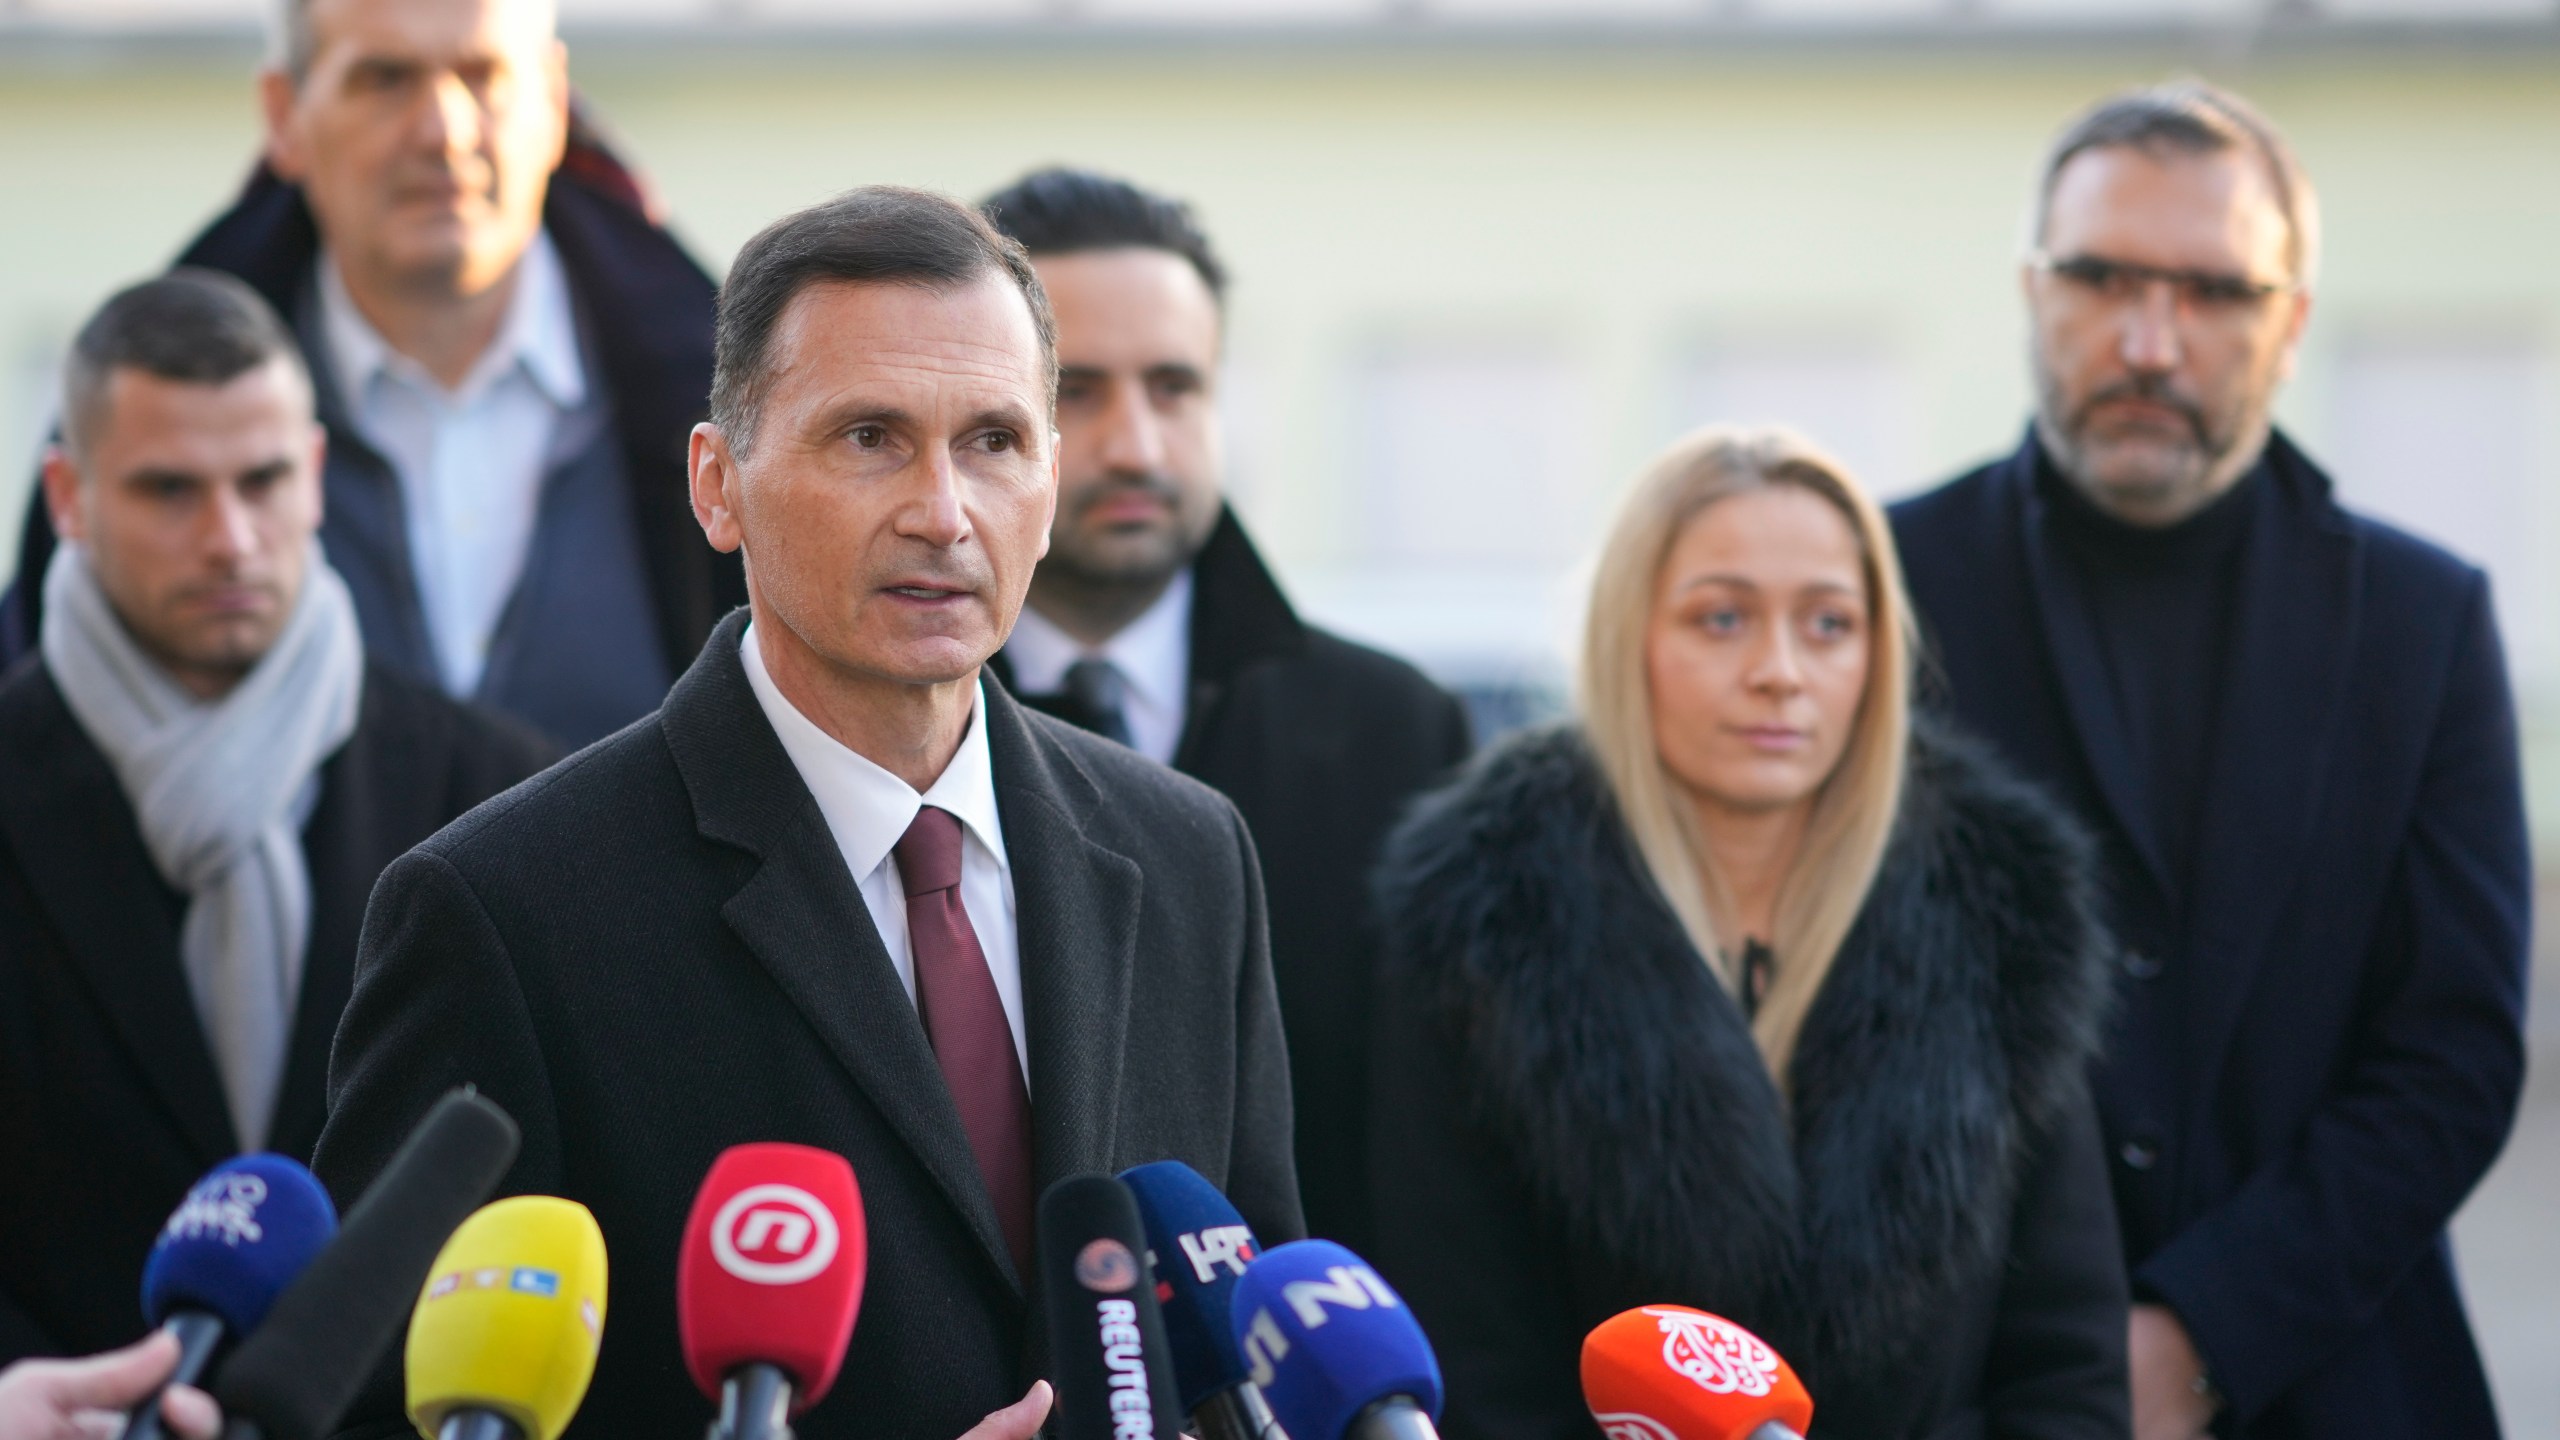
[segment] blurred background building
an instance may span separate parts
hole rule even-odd
[[[1821,439],[1890,496],[2014,446],[2029,408],[2017,270],[2024,204],[2043,142],[2070,113],[2108,89],[2192,71],[2240,88],[2286,128],[2323,193],[2328,247],[2306,354],[2279,414],[2359,504],[2450,546],[2492,571],[2526,718],[2535,825],[2547,857],[2560,853],[2560,408],[2560,0],[560,0],[578,85],[712,269],[775,215],[858,182],[901,181],[974,197],[1046,161],[1100,166],[1194,200],[1235,271],[1228,392],[1236,499],[1303,608],[1331,625],[1406,653],[1469,693],[1488,722],[1534,715],[1558,694],[1585,554],[1619,485],[1664,440],[1707,419],[1782,419]],[[240,183],[257,142],[249,73],[260,53],[263,0],[0,0],[0,450],[0,557],[9,556],[68,330],[109,289],[158,268]],[[2560,1435],[2560,1028],[2545,1005],[2526,1129],[2458,1232],[2511,1434]]]

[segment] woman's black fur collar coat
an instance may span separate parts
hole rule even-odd
[[[2125,1284],[2083,1074],[2099,1034],[2109,951],[2089,905],[2085,846],[2043,801],[1972,747],[1926,730],[1915,738],[1902,818],[1870,897],[1806,1023],[1783,1103],[1741,1015],[1646,878],[1578,731],[1565,727],[1513,739],[1421,805],[1391,841],[1378,886],[1392,935],[1374,1036],[1372,1134],[1382,1269],[1410,1293],[1449,1370],[1452,1430],[1461,1438],[1590,1433],[1570,1383],[1580,1334],[1618,1309],[1650,1301],[1695,1304],[1753,1327],[1795,1363],[1816,1392],[1818,1434],[2122,1434]]]

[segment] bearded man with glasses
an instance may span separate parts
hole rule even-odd
[[[2032,327],[2037,416],[2018,452],[1896,508],[1896,536],[1943,686],[1935,699],[2075,809],[2101,845],[2103,898],[2121,947],[2120,1003],[2096,1081],[2136,1303],[2129,1323],[2134,1427],[2140,1437],[2495,1436],[2497,1423],[2455,1281],[2445,1227],[2508,1135],[2523,1074],[2522,1012],[2531,888],[2513,709],[2485,575],[2441,550],[2338,505],[2329,478],[2269,421],[2311,313],[2319,226],[2310,182],[2274,127],[2234,95],[2183,83],[2109,98],[2069,125],[2048,153],[2021,275]]]

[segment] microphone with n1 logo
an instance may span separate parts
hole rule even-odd
[[[1261,1247],[1232,1203],[1193,1168],[1179,1161],[1168,1160],[1131,1168],[1120,1175],[1135,1200],[1148,1241],[1148,1252],[1180,1400],[1201,1440],[1262,1440],[1275,1423],[1268,1405],[1247,1374],[1230,1319],[1233,1288]]]
[[[1153,1284],[1142,1258],[1148,1238],[1129,1186],[1105,1174],[1063,1178],[1048,1189],[1038,1204],[1038,1253],[1057,1397],[1054,1419],[1058,1440],[1180,1440],[1181,1422],[1168,1343]]]
[[[484,1206],[455,1230],[436,1257],[412,1313],[405,1354],[408,1415],[427,1440],[554,1440],[574,1416],[593,1376],[605,1315],[608,1258],[600,1229],[586,1207],[549,1196],[515,1196]]]
[[[1252,1378],[1293,1440],[1434,1440],[1444,1392],[1436,1357],[1412,1313],[1371,1267],[1346,1248],[1327,1240],[1305,1240],[1277,1246],[1252,1263],[1235,1286],[1230,1322]]]
[[[303,1165],[280,1155],[261,1153],[238,1157],[215,1168],[194,1184],[166,1223],[145,1265],[141,1303],[147,1323],[169,1330],[180,1341],[181,1359],[166,1384],[197,1383],[220,1344],[255,1331],[279,1296],[336,1233],[336,1212],[325,1190]],[[129,1414],[124,1440],[157,1440],[164,1435],[158,1388]]]
[[[1580,1365],[1585,1403],[1609,1440],[1801,1440],[1812,1419],[1813,1401],[1800,1380],[1775,1350],[1750,1331],[1718,1316],[1684,1306],[1661,1304],[1627,1310],[1596,1327],[1584,1341]]]
[[[677,1276],[678,1322],[687,1368],[697,1387],[720,1407],[710,1432],[714,1440],[782,1440],[792,1433],[788,1422],[822,1399],[834,1383],[854,1326],[866,1275],[867,1237],[860,1194],[850,1162],[833,1152],[795,1144],[755,1143],[732,1147],[720,1154],[698,1191],[688,1220]]]

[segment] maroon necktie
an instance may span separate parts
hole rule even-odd
[[[918,1008],[930,1043],[954,1100],[1019,1274],[1028,1280],[1032,1253],[1033,1186],[1028,1095],[1009,1026],[986,960],[961,899],[962,827],[951,812],[925,805],[894,849],[905,894]]]

